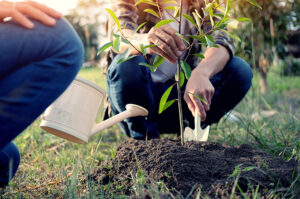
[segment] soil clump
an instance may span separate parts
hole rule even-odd
[[[255,191],[256,187],[259,185],[258,191],[262,197],[270,193],[264,193],[265,187],[269,190],[275,190],[276,186],[283,187],[289,187],[292,180],[292,176],[297,176],[297,162],[294,160],[287,162],[282,159],[253,148],[249,145],[245,144],[238,147],[232,147],[218,143],[200,142],[186,142],[183,147],[178,140],[176,141],[168,139],[157,139],[148,141],[128,140],[121,144],[118,148],[114,159],[108,160],[103,163],[92,172],[92,178],[103,185],[109,183],[113,186],[122,185],[124,194],[131,196],[135,195],[132,189],[133,180],[141,170],[145,172],[149,178],[155,181],[162,181],[171,196],[180,194],[184,197],[190,194],[192,198],[201,190],[202,195],[208,195],[212,198],[229,198],[236,181],[239,187],[234,191],[239,195],[239,188],[245,192],[251,188]]]

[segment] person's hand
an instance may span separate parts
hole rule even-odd
[[[2,22],[4,18],[11,17],[18,23],[24,27],[27,28],[31,29],[35,26],[34,25],[27,17],[27,16],[31,18],[39,21],[46,25],[50,26],[54,26],[56,23],[55,18],[61,18],[62,14],[42,4],[33,1],[23,2],[13,2],[1,1],[0,4],[0,22]]]
[[[189,108],[193,115],[198,114],[201,116],[201,121],[205,121],[206,117],[206,113],[209,109],[210,111],[211,100],[214,94],[215,90],[209,79],[209,76],[205,74],[201,71],[196,68],[192,73],[190,78],[187,83],[184,98]],[[195,113],[196,108],[198,108],[199,113]]]
[[[149,48],[148,53],[151,54],[156,54],[160,55],[168,60],[169,62],[174,63],[178,60],[176,59],[181,56],[186,47],[182,39],[178,37],[175,33],[176,33],[176,30],[167,25],[154,29],[155,28],[152,28],[147,35],[146,33],[146,39],[149,44],[154,44],[158,46]]]

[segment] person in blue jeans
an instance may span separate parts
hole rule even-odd
[[[68,86],[75,77],[81,66],[83,59],[83,45],[75,31],[67,21],[63,19],[61,14],[56,11],[36,2],[9,2],[1,1],[0,4],[0,187],[5,187],[17,171],[20,160],[19,152],[12,140],[16,137],[40,115]],[[6,20],[10,16],[13,20]]]
[[[184,1],[182,8],[185,14],[191,15],[196,9],[203,18],[201,31],[211,35],[217,47],[207,47],[204,53],[205,58],[199,60],[195,54],[201,52],[201,45],[197,42],[192,48],[187,50],[184,41],[175,34],[179,31],[184,35],[191,35],[198,36],[197,30],[186,19],[182,18],[180,31],[179,30],[178,23],[168,11],[168,7],[174,5],[174,2],[158,1],[156,6],[141,2],[137,5],[135,0],[115,0],[113,10],[119,21],[118,25],[111,19],[108,24],[109,35],[112,39],[114,34],[120,34],[118,26],[123,27],[122,35],[128,38],[131,44],[123,43],[120,47],[120,52],[110,51],[111,63],[107,72],[107,82],[108,98],[111,105],[112,114],[117,114],[125,110],[125,105],[129,103],[137,104],[146,108],[150,112],[147,117],[130,118],[120,124],[126,135],[135,139],[158,138],[161,133],[178,133],[180,129],[178,115],[178,107],[175,103],[160,115],[158,113],[160,100],[163,94],[170,86],[175,84],[174,77],[178,58],[185,60],[190,64],[192,71],[190,78],[182,88],[183,106],[183,114],[186,126],[194,127],[194,114],[200,114],[203,128],[217,122],[229,111],[233,109],[243,98],[251,87],[252,77],[252,71],[249,65],[242,59],[234,55],[235,48],[233,39],[228,36],[224,31],[213,29],[210,17],[204,17],[205,4],[204,0],[194,0]],[[146,62],[144,56],[137,56],[122,63],[118,63],[121,55],[126,49],[130,49],[130,55],[140,55],[142,43],[145,46],[152,45],[147,50],[147,57],[150,65],[158,54],[166,59],[153,73],[149,68],[139,65]],[[162,19],[174,21],[157,28],[153,27]],[[152,9],[160,14],[160,18],[143,11],[147,9]],[[177,98],[176,89],[173,89],[169,100]],[[143,22],[147,22],[136,34],[135,31]],[[219,19],[214,17],[215,25]]]

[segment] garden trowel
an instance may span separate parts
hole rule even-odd
[[[184,141],[207,141],[208,139],[208,137],[210,126],[208,126],[204,129],[201,128],[201,119],[197,109],[195,112],[194,125],[195,123],[195,128],[193,131],[190,127],[186,127],[184,133]]]

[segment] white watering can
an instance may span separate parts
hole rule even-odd
[[[76,143],[84,144],[88,143],[90,137],[95,134],[105,129],[130,117],[143,116],[147,116],[148,112],[145,108],[132,104],[126,104],[126,110],[108,119],[97,124],[95,123],[97,116],[103,116],[104,112],[103,108],[106,96],[106,92],[96,84],[78,76],[76,78],[61,96],[52,104],[48,107],[42,116],[42,121],[40,125],[41,128],[46,131],[60,137]]]

